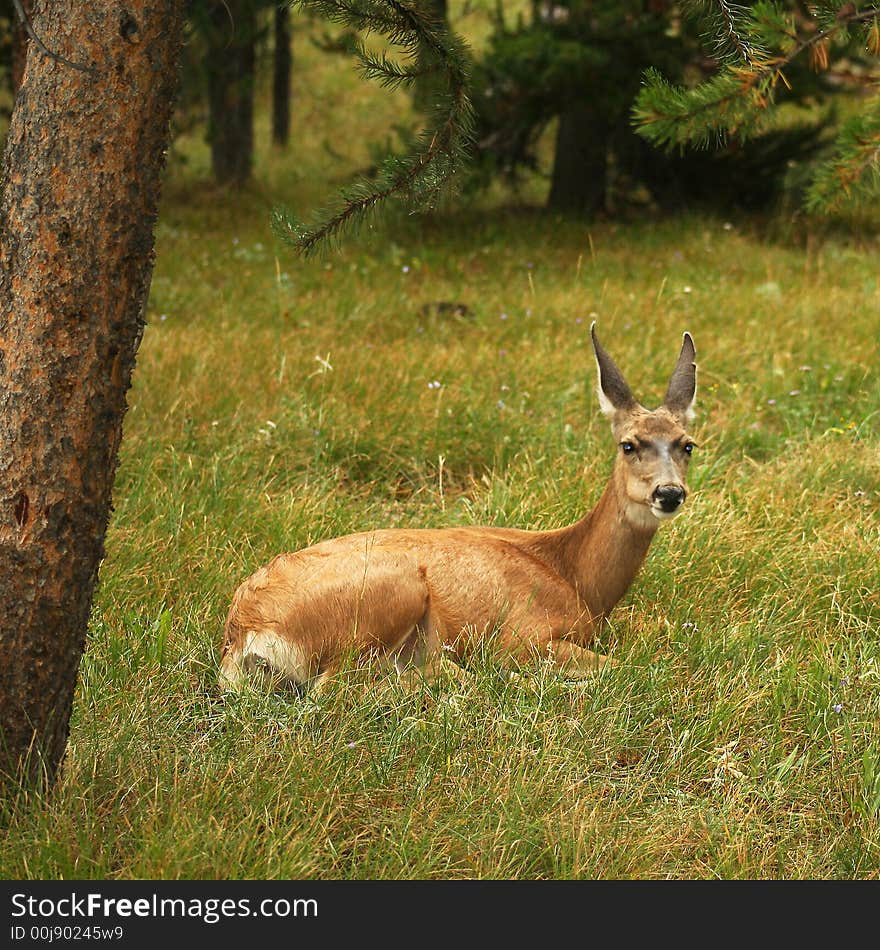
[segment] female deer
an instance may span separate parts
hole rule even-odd
[[[280,555],[243,582],[234,595],[224,632],[222,679],[226,687],[237,687],[252,669],[267,667],[276,678],[302,685],[323,681],[349,657],[387,656],[398,669],[424,665],[444,650],[460,662],[486,643],[508,660],[522,664],[541,657],[552,662],[567,676],[581,677],[603,665],[607,658],[589,650],[598,630],[632,583],[660,523],[678,514],[686,497],[686,472],[694,444],[685,427],[692,420],[696,386],[695,347],[687,332],[662,405],[650,411],[635,400],[619,369],[597,340],[594,323],[590,330],[598,371],[598,394],[601,407],[610,420],[618,451],[610,481],[594,509],[575,524],[553,530],[535,531],[490,527],[371,530],[324,541],[297,552]]]

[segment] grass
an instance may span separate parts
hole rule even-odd
[[[5,814],[0,863],[5,878],[383,878],[868,879],[880,874],[880,446],[878,241],[867,231],[827,233],[804,222],[803,242],[773,242],[755,221],[693,215],[588,224],[483,200],[417,219],[393,214],[325,260],[299,262],[268,233],[268,209],[277,201],[308,209],[369,160],[368,143],[390,128],[405,101],[353,83],[342,62],[320,57],[303,41],[297,62],[296,135],[290,153],[258,152],[257,184],[238,195],[207,186],[205,144],[184,139],[172,160],[159,227],[149,319],[130,396],[107,549],[74,710],[67,767],[52,798],[21,800]],[[232,592],[243,577],[278,552],[368,526],[481,524],[550,527],[573,521],[595,502],[610,471],[614,447],[597,405],[587,328],[592,320],[640,398],[659,403],[685,328],[695,336],[699,366],[698,449],[687,512],[659,534],[608,635],[622,666],[586,682],[567,682],[547,671],[510,682],[485,658],[468,678],[407,686],[375,670],[351,675],[318,701],[257,693],[222,701],[215,686],[220,632]],[[436,300],[466,303],[467,318],[436,313]]]

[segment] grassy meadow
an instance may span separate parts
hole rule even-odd
[[[265,111],[258,116],[255,184],[239,194],[208,185],[208,154],[199,132],[176,142],[160,217],[149,318],[130,394],[107,546],[73,717],[67,766],[52,798],[19,802],[5,817],[0,863],[5,878],[372,878],[863,879],[880,877],[880,242],[868,225],[832,230],[804,220],[778,228],[744,218],[640,215],[586,224],[542,212],[539,181],[517,206],[501,193],[420,218],[392,212],[324,258],[302,262],[269,233],[272,205],[311,209],[371,160],[370,143],[383,140],[407,100],[359,82],[344,59],[321,56],[307,41],[296,33],[293,142],[286,153],[271,150]],[[660,402],[685,329],[694,334],[699,368],[697,439],[686,512],[660,531],[605,640],[621,665],[580,683],[545,672],[509,681],[486,658],[466,676],[409,685],[376,670],[353,675],[316,700],[256,693],[222,699],[216,685],[221,629],[234,587],[268,558],[333,535],[379,526],[501,525],[545,529],[574,521],[596,503],[616,452],[597,402],[588,327],[594,318],[602,341],[645,404]],[[434,306],[439,300],[467,305],[464,317]]]

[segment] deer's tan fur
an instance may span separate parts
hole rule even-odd
[[[660,522],[678,511],[686,493],[685,474],[693,442],[686,432],[697,386],[693,342],[687,333],[663,405],[652,412],[636,402],[617,367],[599,344],[592,327],[602,409],[609,417],[619,451],[610,480],[594,509],[578,522],[556,530],[535,531],[490,527],[373,530],[324,541],[294,553],[281,554],[242,583],[234,596],[225,627],[221,678],[225,686],[237,687],[254,667],[268,668],[280,678],[303,685],[325,678],[350,657],[386,656],[400,669],[428,664],[444,651],[460,662],[486,645],[516,664],[542,657],[556,664],[566,675],[581,676],[603,665],[607,658],[589,650],[599,629],[634,580]]]

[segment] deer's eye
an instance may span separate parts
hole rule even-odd
[[[686,454],[690,456],[693,452],[695,447],[695,443],[689,442],[684,445],[684,450]]]
[[[633,453],[635,451],[635,447],[633,443],[627,441],[621,442],[621,448],[624,454],[628,455]]]

